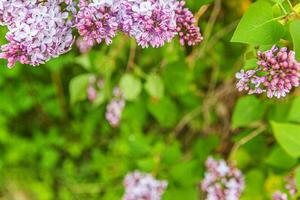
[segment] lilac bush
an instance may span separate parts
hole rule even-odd
[[[228,165],[224,160],[216,160],[210,156],[206,162],[206,170],[205,177],[201,184],[201,188],[206,195],[206,200],[238,200],[240,197],[244,189],[244,179],[243,175],[239,169],[232,165]]]
[[[136,171],[126,175],[124,182],[125,189],[125,193],[122,199],[123,200],[159,200],[161,199],[164,192],[167,187],[167,181],[160,181],[155,179],[152,175],[144,173],[137,171]]]
[[[236,86],[239,91],[245,91],[249,94],[257,94],[266,93],[269,98],[275,97],[279,98],[284,97],[291,91],[293,87],[299,87],[299,75],[300,65],[295,58],[295,51],[290,51],[285,47],[280,49],[274,45],[270,50],[263,52],[259,51],[257,55],[258,59],[257,66],[255,69],[248,70],[246,71],[242,70],[235,75],[238,80]]]

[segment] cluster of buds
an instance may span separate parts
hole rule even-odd
[[[275,97],[279,98],[284,97],[291,91],[293,87],[299,87],[299,77],[300,63],[297,62],[295,58],[295,51],[290,51],[285,47],[278,49],[275,45],[271,49],[265,52],[258,52],[257,56],[259,60],[255,69],[246,71],[242,70],[238,73],[236,75],[238,82],[236,86],[239,91],[246,91],[250,94],[257,94],[266,93],[269,98]]]
[[[113,92],[113,97],[109,104],[107,105],[106,110],[106,118],[111,126],[113,127],[117,127],[119,125],[121,118],[122,113],[125,106],[125,100],[123,95],[120,89],[119,88],[115,88]]]
[[[206,200],[238,200],[240,197],[244,189],[244,179],[243,175],[239,169],[232,165],[228,165],[224,160],[216,160],[211,157],[209,157],[206,162],[206,170],[205,177],[201,184],[201,188],[203,192],[204,192],[206,196]]]
[[[184,7],[185,3],[172,0],[81,0],[77,3],[72,0],[48,0],[44,1],[38,0],[0,0],[0,25],[7,26],[8,30],[6,37],[8,44],[2,45],[1,50],[0,57],[8,60],[8,67],[13,67],[18,60],[20,63],[36,66],[44,63],[51,59],[69,51],[74,42],[75,38],[72,33],[74,27],[82,38],[77,43],[80,47],[80,51],[87,52],[93,45],[104,42],[108,45],[112,43],[112,39],[115,37],[118,30],[131,37],[135,38],[138,44],[144,48],[151,46],[154,47],[160,47],[169,42],[177,35],[179,35],[181,44],[195,45],[202,41],[200,30],[194,23],[196,22],[192,14],[188,9]]]
[[[125,191],[125,193],[122,199],[123,200],[159,200],[161,199],[164,192],[167,187],[167,181],[160,181],[155,179],[152,175],[135,171],[135,172],[127,174],[124,181]]]

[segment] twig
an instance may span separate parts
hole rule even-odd
[[[179,122],[174,129],[172,133],[173,133],[173,137],[177,137],[178,135],[185,126],[193,119],[201,113],[202,109],[202,105],[201,105],[197,107],[193,110],[185,115]]]
[[[130,43],[130,50],[128,62],[127,66],[127,70],[130,70],[134,68],[134,63],[136,52],[136,42],[133,40],[131,40]]]
[[[234,157],[236,153],[239,148],[253,139],[266,130],[266,125],[262,125],[262,126],[258,128],[240,140],[236,143],[235,144],[233,147],[229,156],[229,160],[233,160]]]
[[[210,5],[203,5],[205,6],[201,6],[198,11],[195,15],[195,24],[199,24],[198,23],[200,19],[208,9]]]
[[[56,90],[56,94],[60,108],[63,114],[64,119],[66,120],[68,119],[67,106],[67,105],[63,89],[63,86],[61,80],[60,73],[57,71],[52,71],[51,75],[52,81],[54,85]]]
[[[204,36],[204,40],[202,46],[199,51],[196,49],[194,49],[192,53],[187,57],[187,61],[191,64],[189,65],[194,65],[191,63],[197,59],[198,55],[206,50],[206,47],[208,43],[208,39],[209,39],[215,24],[218,16],[221,9],[221,0],[216,0],[214,5],[213,10],[211,14],[207,25],[205,29]]]
[[[287,0],[288,3],[292,11],[299,17],[300,17],[299,13],[295,10],[291,2],[289,1],[291,0]]]
[[[225,27],[221,30],[216,33],[216,34],[212,36],[210,41],[209,42],[209,43],[206,48],[208,49],[206,50],[208,50],[212,49],[215,45],[222,37],[228,33],[229,33],[236,27],[239,22],[239,20],[237,20],[233,22]],[[198,56],[201,57],[201,55]]]

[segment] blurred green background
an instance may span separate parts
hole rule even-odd
[[[245,46],[229,42],[238,21],[250,4],[250,0],[187,0],[187,6],[195,13],[205,39],[201,44],[193,48],[180,46],[177,39],[159,49],[143,49],[136,47],[135,42],[120,33],[111,46],[101,45],[96,46],[87,54],[81,55],[75,45],[72,51],[39,67],[17,65],[12,69],[8,69],[4,60],[1,60],[0,75],[0,200],[49,200],[53,199],[70,200],[83,200],[87,199],[116,200],[121,199],[123,192],[123,178],[127,173],[136,169],[151,173],[160,179],[168,179],[169,185],[163,200],[192,200],[201,199],[199,185],[204,173],[204,162],[209,154],[227,159],[234,143],[252,131],[256,126],[266,120],[285,121],[294,98],[293,96],[282,101],[265,100],[265,97],[243,97],[236,91],[234,75],[244,64]],[[297,160],[290,157],[278,146],[267,129],[266,134],[256,137],[237,151],[234,158],[246,177],[246,189],[241,199],[252,200],[269,199],[273,191],[283,186],[283,177],[297,164]],[[127,101],[119,128],[111,128],[105,118],[106,105],[110,101],[113,88],[118,85],[124,74],[129,75],[135,79],[140,86],[140,90],[131,101]],[[91,103],[86,98],[86,77],[92,74],[102,78],[105,83],[101,98],[97,102]],[[146,83],[159,89],[159,95],[151,94],[145,87]],[[2,30],[1,44],[5,43],[5,30]],[[149,81],[149,76],[154,76],[156,81]],[[253,127],[241,128],[254,122]]]

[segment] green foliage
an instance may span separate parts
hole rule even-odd
[[[300,157],[300,125],[292,124],[285,124],[272,122],[272,128],[274,132],[275,137],[278,142],[287,153],[293,157],[298,158]]]
[[[240,98],[235,107],[232,119],[232,127],[235,128],[248,126],[252,123],[256,122],[262,119],[264,112],[264,107],[261,101],[255,97],[253,96],[248,96],[246,97]]]
[[[266,159],[266,163],[272,166],[280,169],[284,169],[287,170],[292,169],[293,165],[294,167],[297,162],[297,159],[294,158],[289,155],[281,148],[277,146],[275,146],[270,153],[270,154]]]
[[[252,4],[241,20],[232,38],[231,42],[241,42],[250,44],[259,45],[275,44],[282,37],[284,33],[284,29],[282,25],[276,21],[273,17],[272,6],[270,3],[262,0]]]
[[[148,93],[151,96],[155,98],[160,99],[164,96],[164,87],[163,82],[160,76],[154,74],[150,74],[147,78],[145,85],[145,89]]]
[[[300,32],[299,34],[300,26],[300,20],[297,20],[290,23],[290,33],[292,37],[294,46],[294,49],[296,53],[297,60],[299,61],[300,59]]]
[[[118,35],[111,46],[97,45],[88,54],[80,54],[76,48],[66,55],[52,60],[45,65],[35,68],[19,65],[11,70],[4,67],[6,63],[1,59],[0,78],[0,199],[53,200],[85,199],[120,200],[124,192],[123,179],[128,172],[139,170],[150,173],[159,179],[168,180],[168,187],[162,200],[193,200],[204,199],[199,185],[204,176],[205,168],[204,163],[209,155],[234,162],[244,172],[246,185],[241,200],[266,200],[271,198],[273,192],[277,190],[285,191],[285,177],[294,173],[298,189],[300,192],[300,169],[299,165],[300,149],[300,98],[298,90],[283,100],[270,100],[262,96],[240,96],[236,90],[234,75],[239,68],[250,69],[256,66],[256,45],[261,50],[267,50],[273,45],[293,47],[299,60],[300,49],[299,4],[291,8],[287,0],[260,0],[256,1],[240,0],[187,0],[187,5],[200,19],[199,23],[205,39],[203,43],[194,47],[183,47],[178,44],[178,40],[172,41],[162,48],[155,49],[151,48],[143,49],[132,44],[126,36]],[[114,87],[119,87],[124,94],[126,101],[119,127],[112,128],[105,118],[106,107],[110,100]],[[104,83],[98,90],[97,99],[93,102],[87,101],[87,89],[91,75],[103,79]],[[228,42],[233,33],[232,41],[250,44],[247,48],[242,45]],[[234,21],[241,20],[233,35]],[[133,64],[128,61],[129,57],[133,60]],[[2,36],[1,43],[6,43]]]
[[[300,96],[297,97],[293,100],[292,105],[289,111],[288,116],[288,120],[292,122],[296,122],[300,123],[300,112],[299,114],[300,106]]]
[[[73,104],[79,101],[84,100],[87,98],[87,92],[86,92],[89,81],[89,74],[84,74],[73,78],[70,82],[69,90],[70,94],[70,100],[71,104]]]
[[[135,100],[141,91],[142,87],[141,81],[136,77],[130,74],[126,74],[121,78],[120,83],[120,88],[124,95],[126,100]]]

